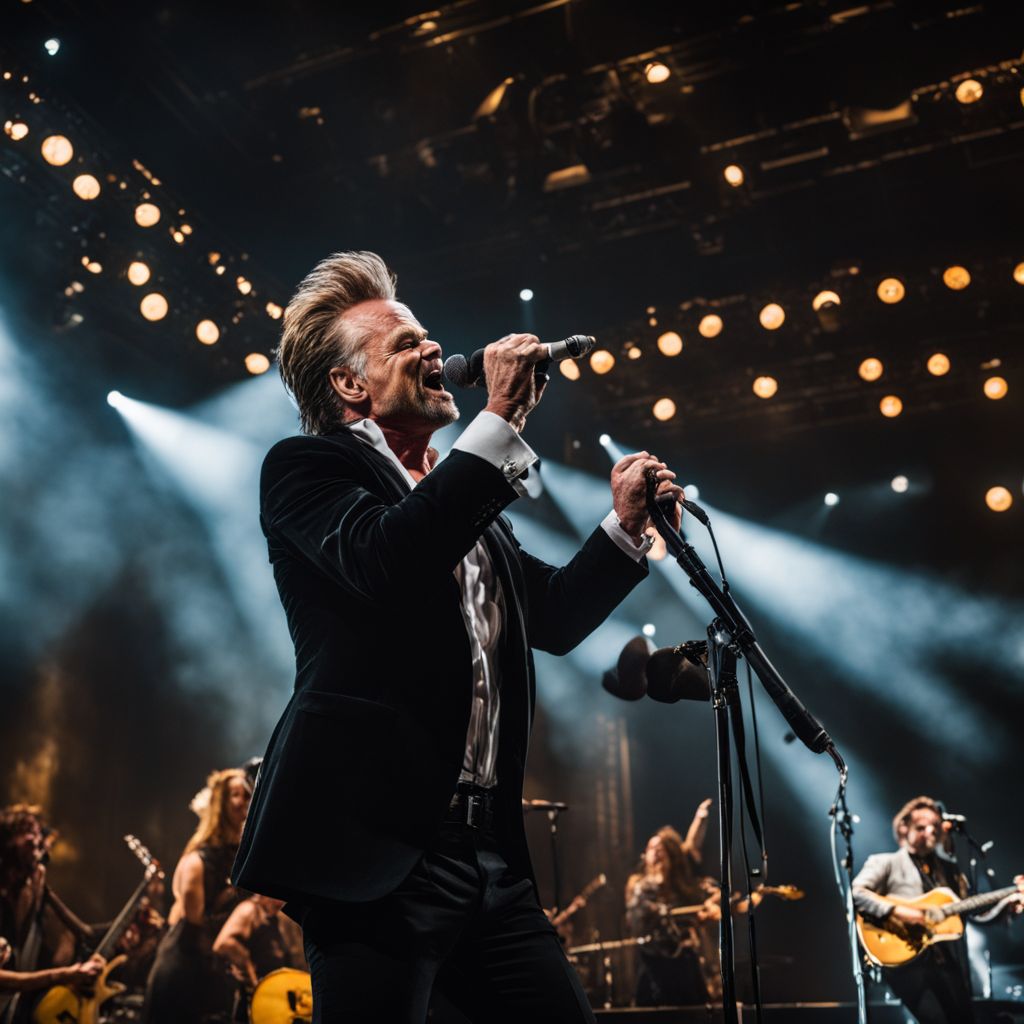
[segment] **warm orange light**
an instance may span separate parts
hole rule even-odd
[[[903,405],[902,401],[898,396],[892,395],[886,395],[880,402],[879,407],[882,415],[888,418],[893,418],[899,416],[903,409]]]
[[[959,83],[955,91],[956,98],[961,104],[968,105],[977,102],[982,98],[984,91],[983,85],[978,81],[974,79],[967,79]]]
[[[699,334],[704,337],[709,339],[717,336],[723,331],[723,321],[721,317],[716,314],[707,314],[701,320],[698,327]]]
[[[7,120],[4,125],[4,131],[12,140],[19,141],[27,136],[29,132],[28,125],[21,121],[17,121]]]
[[[41,144],[41,152],[45,161],[54,166],[63,166],[70,162],[74,155],[74,150],[70,141],[62,135],[52,135],[45,138]]]
[[[672,418],[676,414],[677,408],[675,402],[667,396],[656,401],[652,408],[652,412],[655,418],[660,421],[666,421]]]
[[[72,188],[76,196],[83,200],[89,201],[98,197],[101,190],[100,182],[92,174],[82,174],[73,179]]]
[[[683,341],[681,337],[677,332],[671,331],[667,331],[660,335],[657,341],[657,347],[662,354],[669,357],[677,356],[682,351],[683,345]]]
[[[135,220],[138,225],[145,228],[151,227],[159,222],[161,215],[160,209],[154,204],[146,202],[138,205],[135,211]]]
[[[128,265],[127,274],[128,279],[133,285],[140,286],[146,284],[149,280],[151,275],[149,267],[146,263],[139,261],[134,261]]]
[[[1008,391],[1008,384],[1004,377],[994,376],[986,379],[983,385],[983,391],[986,397],[992,400],[998,400],[1004,398]]]
[[[615,359],[613,354],[609,350],[599,349],[591,354],[590,361],[591,370],[600,375],[608,373],[615,366]]]
[[[963,290],[970,284],[971,280],[970,274],[966,268],[958,265],[954,265],[946,269],[943,274],[943,281],[946,286],[952,290]]]
[[[250,353],[245,358],[245,364],[248,371],[255,376],[266,372],[270,366],[270,362],[267,356],[262,353]]]
[[[1016,265],[1013,271],[1013,277],[1016,283],[1024,285],[1024,262],[1023,262]]]
[[[768,330],[774,330],[780,327],[783,323],[785,319],[785,313],[782,307],[776,303],[770,303],[763,307],[759,315],[759,320],[762,326]]]
[[[878,285],[876,294],[883,303],[890,304],[894,304],[899,302],[905,297],[905,287],[900,279],[892,277],[882,280]]]
[[[878,359],[874,357],[870,357],[862,361],[858,369],[859,376],[865,381],[872,382],[880,378],[884,370],[883,363]]]
[[[94,274],[101,274],[103,269],[101,264],[97,261],[91,259],[87,256],[83,256],[82,263],[86,270]]]
[[[662,63],[657,61],[651,61],[645,66],[644,73],[648,82],[652,84],[659,84],[665,81],[669,78],[671,73],[668,67]]]
[[[271,318],[276,320],[281,318],[283,314],[283,308],[274,302],[268,302],[265,307],[267,313]]]
[[[929,373],[936,376],[942,376],[948,373],[951,365],[950,360],[944,353],[935,353],[927,360],[927,368]]]
[[[754,380],[752,387],[754,394],[763,399],[769,399],[775,395],[778,389],[778,383],[776,379],[770,376],[760,376]]]
[[[991,511],[1002,512],[1008,510],[1014,501],[1011,492],[1006,487],[1000,486],[995,486],[988,489],[985,496],[985,500],[988,507]]]
[[[213,345],[219,340],[220,334],[220,330],[214,321],[207,319],[203,319],[197,324],[196,331],[196,337],[203,345]]]
[[[818,311],[828,305],[833,305],[838,306],[841,302],[839,295],[835,291],[829,290],[823,290],[816,295],[812,301],[812,307],[814,311]]]
[[[581,376],[581,372],[579,367],[575,360],[570,359],[566,359],[558,362],[558,367],[563,376],[572,381],[578,380]]]
[[[642,357],[642,351],[636,344],[630,343],[626,349],[626,355],[631,360],[636,360]]]
[[[145,295],[140,304],[140,310],[145,319],[152,321],[158,321],[164,318],[168,311],[168,303],[165,297],[161,293],[156,292]]]
[[[243,276],[238,276],[236,279],[236,285],[240,293],[247,296],[252,290],[252,284]]]
[[[744,183],[745,177],[743,169],[739,165],[731,164],[724,168],[723,173],[723,177],[728,184],[733,187],[739,187]]]

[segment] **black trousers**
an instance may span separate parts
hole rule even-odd
[[[972,1003],[964,964],[953,943],[948,943],[949,948],[933,947],[905,966],[883,971],[885,981],[920,1024],[969,1024],[974,1020]]]
[[[595,1024],[582,987],[536,897],[532,882],[510,871],[494,835],[461,825],[444,825],[434,845],[394,893],[371,903],[307,910],[303,920],[306,953],[312,977],[315,1024],[424,1024],[430,1011],[432,1021],[507,1024]]]

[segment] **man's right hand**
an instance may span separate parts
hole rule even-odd
[[[484,351],[484,369],[489,397],[485,410],[501,416],[518,432],[522,431],[528,415],[541,399],[546,381],[536,382],[535,365],[548,357],[548,350],[533,334],[512,334],[488,345]]]
[[[923,925],[927,922],[924,912],[919,909],[897,905],[893,909],[891,915],[894,919],[900,920],[904,923],[914,925]]]

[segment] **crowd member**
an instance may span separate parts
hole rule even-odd
[[[213,940],[242,896],[231,884],[229,875],[249,805],[251,790],[247,775],[242,769],[227,769],[210,774],[206,788],[192,804],[201,818],[177,865],[172,880],[173,903],[168,916],[168,930],[161,940],[147,982],[143,1018],[146,1024],[177,1024],[227,1018],[232,1009],[234,987],[212,950]]]

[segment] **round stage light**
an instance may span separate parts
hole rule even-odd
[[[161,320],[165,317],[168,311],[168,303],[165,297],[160,293],[155,292],[145,295],[140,304],[140,310],[144,318],[153,322]]]
[[[754,380],[752,387],[753,392],[760,398],[765,399],[769,399],[775,395],[778,389],[778,383],[776,379],[770,376],[760,376]]]
[[[840,499],[837,493],[829,492],[824,497],[824,504],[829,507],[834,507],[839,503]]]
[[[88,201],[93,200],[99,196],[101,189],[100,184],[96,177],[90,174],[82,174],[73,179],[72,188],[76,196],[81,199]]]
[[[220,331],[217,325],[214,321],[207,319],[203,319],[197,324],[196,331],[196,337],[203,345],[214,345],[219,339],[220,335]]]
[[[613,355],[610,351],[603,349],[599,349],[591,354],[589,362],[592,370],[597,374],[602,375],[607,373],[615,366],[615,359]]]
[[[678,355],[682,351],[683,345],[683,341],[681,337],[677,332],[671,331],[667,331],[660,335],[657,340],[657,347],[662,354],[668,357],[673,357]]]
[[[1024,262],[1023,262],[1016,265],[1013,271],[1013,277],[1016,283],[1024,285]]]
[[[252,284],[243,276],[238,276],[236,279],[236,285],[240,293],[244,295],[250,294],[252,290]]]
[[[996,376],[992,376],[985,380],[983,386],[983,390],[986,397],[992,400],[998,400],[1004,398],[1008,391],[1008,384],[1004,377]]]
[[[151,273],[147,264],[141,261],[134,261],[129,264],[127,271],[127,277],[130,283],[136,286],[140,286],[146,284],[150,279]]]
[[[626,349],[627,358],[631,360],[636,360],[642,357],[642,351],[635,343],[629,343]]]
[[[686,498],[693,501],[697,501],[700,496],[700,492],[699,487],[695,484],[688,484],[684,486],[684,494]]]
[[[604,447],[608,447],[611,443],[610,435],[606,433],[602,433],[599,437],[599,444]]]
[[[745,179],[744,171],[740,165],[732,164],[724,168],[723,173],[723,177],[728,184],[733,187],[739,187],[744,183]]]
[[[532,301],[534,294],[533,290],[528,288],[523,288],[519,294],[520,301],[527,302]]]
[[[1000,486],[995,486],[988,489],[985,496],[985,500],[988,507],[991,511],[1002,512],[1008,510],[1014,501],[1011,493],[1006,487]]]
[[[110,406],[117,408],[122,401],[123,397],[122,393],[116,390],[108,391],[107,401]]]
[[[899,416],[903,409],[903,405],[902,401],[898,396],[892,395],[887,395],[880,400],[879,407],[882,415],[888,418],[894,418]]]
[[[271,318],[276,320],[281,318],[283,315],[283,308],[279,305],[271,301],[267,303],[265,308],[267,313]]]
[[[707,314],[699,321],[698,330],[701,336],[710,339],[719,335],[723,331],[723,319],[718,314]]]
[[[778,303],[769,303],[762,308],[759,314],[759,320],[762,327],[768,330],[774,330],[780,327],[784,323],[785,315],[783,308]]]
[[[890,304],[895,304],[901,301],[905,295],[905,287],[900,279],[894,277],[890,277],[882,280],[879,284],[876,291],[877,296],[883,303]]]
[[[581,371],[576,361],[572,359],[565,359],[558,363],[559,370],[563,376],[572,381],[578,380],[581,375]]]
[[[837,306],[841,304],[841,300],[839,296],[835,291],[829,290],[823,290],[816,295],[812,301],[812,307],[815,312],[819,311],[824,307],[832,305]]]
[[[955,96],[958,102],[964,105],[968,105],[977,102],[982,98],[984,91],[983,85],[978,81],[974,79],[967,79],[959,83],[955,91]]]
[[[88,256],[83,256],[82,260],[82,264],[89,273],[98,274],[102,273],[103,267],[98,261],[90,259]]]
[[[901,474],[894,477],[891,481],[891,487],[894,492],[899,493],[905,493],[909,487],[909,481],[907,476]]]
[[[655,418],[660,421],[666,421],[670,419],[675,415],[677,410],[675,402],[669,398],[665,397],[656,401],[652,408],[652,412]]]
[[[54,56],[59,52],[61,45],[60,40],[56,38],[49,38],[43,43],[44,49],[49,56]]]
[[[967,288],[971,281],[971,275],[966,268],[958,265],[947,267],[943,274],[943,282],[949,289],[958,291]]]
[[[270,368],[270,360],[264,353],[250,353],[245,358],[245,365],[250,374],[257,375],[265,373]]]
[[[658,61],[651,61],[645,66],[644,73],[647,81],[652,84],[659,84],[665,81],[669,78],[671,73],[669,68],[664,64]]]
[[[878,358],[870,357],[863,360],[860,364],[858,371],[859,376],[865,381],[872,382],[879,379],[882,375],[884,370],[883,363]]]
[[[642,628],[643,635],[650,638],[654,636],[656,632],[656,628],[654,624],[646,623]]]
[[[19,141],[27,136],[29,132],[28,126],[25,122],[9,120],[4,123],[4,131],[13,141]]]
[[[950,359],[943,353],[935,353],[929,357],[927,364],[927,369],[929,373],[935,376],[943,376],[949,372],[951,365]]]
[[[145,202],[138,205],[135,210],[135,220],[138,225],[145,228],[151,227],[159,222],[161,215],[160,209],[154,204]]]
[[[46,137],[41,144],[41,152],[45,161],[54,166],[63,166],[70,162],[74,155],[74,150],[70,141],[64,136],[59,134]]]

